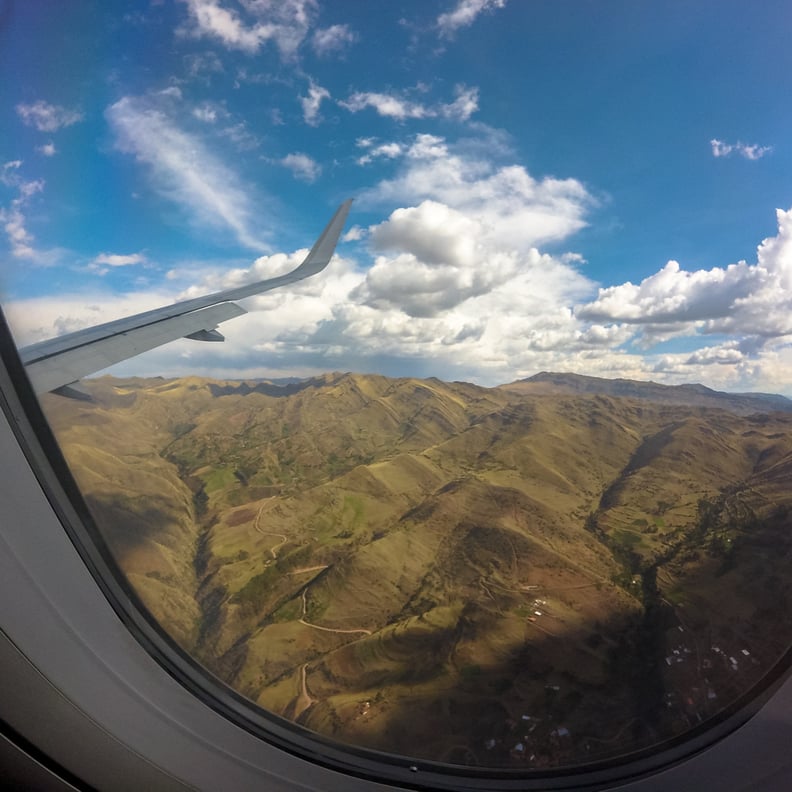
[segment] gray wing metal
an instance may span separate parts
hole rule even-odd
[[[20,349],[20,355],[35,391],[41,393],[69,385],[87,375],[181,337],[190,337],[198,340],[221,341],[223,337],[213,329],[220,323],[247,312],[231,301],[259,294],[315,275],[325,268],[333,254],[352,203],[351,199],[341,204],[303,262],[291,272],[281,276],[191,299],[40,342]]]

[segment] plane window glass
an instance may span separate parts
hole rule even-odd
[[[784,670],[792,636],[792,378],[790,374],[789,157],[782,147],[789,120],[778,89],[755,89],[765,73],[786,81],[788,49],[769,4],[716,24],[707,9],[653,9],[617,2],[618,14],[570,19],[556,3],[442,2],[377,10],[301,0],[280,4],[195,0],[118,11],[98,2],[58,7],[44,23],[30,6],[0,3],[3,66],[23,75],[0,114],[5,130],[0,176],[4,308],[44,411],[104,541],[143,605],[181,648],[256,706],[336,743],[422,761],[490,770],[562,770],[645,753],[698,736],[750,701]],[[295,280],[103,329],[104,322],[294,273],[337,204],[355,194]],[[735,47],[733,30],[742,30],[757,45]]]

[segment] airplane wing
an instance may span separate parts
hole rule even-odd
[[[232,301],[265,292],[312,276],[324,269],[332,256],[352,203],[351,199],[341,204],[303,262],[291,272],[281,276],[191,299],[40,342],[20,349],[19,353],[35,391],[40,393],[62,389],[68,395],[68,387],[83,377],[148,350],[182,337],[205,341],[224,341],[223,336],[215,329],[218,324],[247,312]]]

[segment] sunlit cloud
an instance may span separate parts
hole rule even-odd
[[[772,338],[792,335],[792,211],[777,210],[778,234],[765,240],[758,246],[756,264],[741,262],[707,270],[686,271],[676,261],[670,261],[659,271],[635,284],[629,282],[599,289],[596,300],[579,307],[576,312],[580,318],[602,321],[615,321],[636,325],[636,332],[641,332],[642,325],[650,325],[655,333],[659,327],[668,326],[671,331],[668,335],[690,335],[690,327],[703,334],[728,334],[740,337]]]

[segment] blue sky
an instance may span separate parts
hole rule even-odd
[[[787,45],[792,15],[788,2],[630,2],[571,0],[449,0],[371,3],[312,0],[170,0],[0,3],[0,279],[5,309],[21,344],[213,289],[279,273],[297,263],[340,201],[355,196],[348,232],[327,272],[308,282],[244,302],[251,314],[223,325],[225,345],[180,341],[114,368],[116,374],[283,376],[350,370],[462,379],[493,385],[549,369],[792,394],[792,108],[792,49]]]

